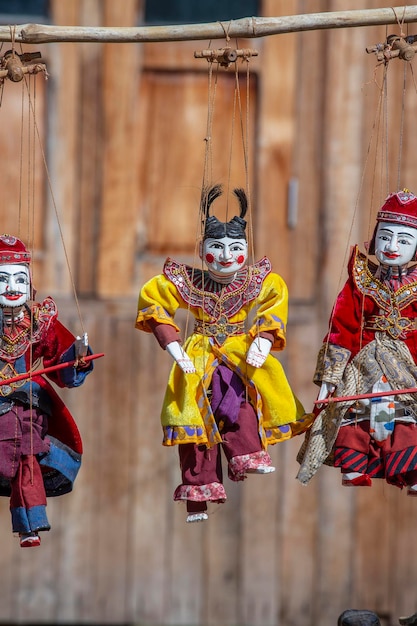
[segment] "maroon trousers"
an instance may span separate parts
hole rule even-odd
[[[176,493],[189,486],[200,487],[207,492],[207,500],[216,500],[214,493],[213,485],[223,485],[223,474],[221,456],[222,449],[229,464],[229,477],[233,480],[242,480],[243,476],[235,474],[230,465],[230,461],[237,457],[248,457],[248,464],[252,457],[262,455],[262,464],[270,464],[270,457],[262,448],[258,430],[258,423],[255,412],[251,404],[247,402],[243,402],[240,407],[237,421],[233,423],[226,422],[219,425],[223,442],[208,450],[205,446],[190,444],[179,444],[179,454],[183,485],[176,489]],[[187,511],[191,513],[205,511],[207,507],[205,501],[197,501],[187,498]],[[224,501],[220,494],[219,501]],[[180,497],[175,499],[184,499]]]
[[[16,508],[23,507],[27,509],[37,506],[42,505],[46,506],[47,502],[41,469],[36,457],[32,455],[28,455],[21,458],[16,476],[11,482],[11,489],[10,508]]]
[[[389,483],[400,487],[417,484],[417,425],[404,423],[396,422],[392,433],[384,441],[380,442],[373,439],[369,431],[369,421],[362,421],[355,424],[344,426],[340,429],[336,440],[334,452],[334,467],[340,467],[343,473],[358,472],[368,475],[372,478],[383,478]]]
[[[46,497],[41,468],[36,457],[39,453],[47,452],[49,448],[49,441],[46,437],[47,417],[35,407],[29,407],[16,403],[8,412],[0,416],[0,475],[9,481],[11,489],[10,507],[14,532],[25,533],[40,529],[48,529],[49,525],[46,515]]]

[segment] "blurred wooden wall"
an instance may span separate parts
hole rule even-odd
[[[349,607],[376,610],[384,626],[416,611],[417,552],[415,534],[417,502],[395,488],[379,484],[368,490],[343,489],[338,471],[325,467],[306,488],[296,483],[296,454],[302,440],[294,440],[270,449],[278,472],[267,477],[253,476],[242,484],[226,483],[228,503],[214,508],[207,524],[185,524],[185,509],[171,498],[180,479],[176,451],[162,448],[159,412],[171,361],[152,338],[134,330],[137,294],[145,279],[160,271],[166,255],[192,262],[195,255],[198,204],[203,174],[207,113],[207,62],[194,59],[193,51],[209,47],[209,42],[155,44],[47,44],[40,46],[50,77],[36,79],[37,120],[49,170],[46,175],[41,155],[25,157],[37,184],[19,184],[28,175],[20,169],[21,86],[6,83],[0,110],[0,152],[2,156],[3,190],[0,199],[1,230],[30,236],[35,250],[34,280],[40,296],[50,294],[58,300],[61,320],[77,334],[85,326],[95,351],[106,352],[82,388],[62,392],[81,429],[86,453],[74,493],[48,502],[51,530],[38,550],[21,550],[11,534],[7,501],[0,502],[1,553],[0,623],[92,623],[195,626],[335,626],[340,613]],[[310,411],[316,392],[311,380],[333,300],[344,279],[346,256],[351,243],[366,241],[375,212],[388,191],[397,190],[398,150],[402,144],[401,185],[416,190],[414,123],[417,99],[409,66],[402,131],[403,61],[391,62],[387,101],[388,169],[374,143],[383,130],[376,124],[381,70],[366,50],[400,28],[366,27],[290,34],[239,42],[260,52],[251,62],[249,164],[255,257],[268,256],[290,287],[290,315],[287,350],[280,356],[294,390]],[[213,180],[234,186],[245,184],[245,170],[237,142],[229,172],[234,74],[230,71],[219,75],[213,131]],[[51,22],[60,25],[124,26],[140,24],[142,5],[135,0],[51,0]],[[275,16],[363,8],[358,0],[262,0],[262,14]],[[288,215],[289,182],[298,189],[298,210]],[[368,0],[366,8],[389,7],[387,0]]]

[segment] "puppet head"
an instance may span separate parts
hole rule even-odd
[[[248,248],[246,236],[246,222],[244,218],[247,211],[247,197],[244,189],[235,189],[234,193],[240,203],[240,216],[234,216],[229,222],[222,222],[215,217],[210,215],[210,209],[212,202],[222,194],[222,188],[219,184],[210,188],[203,189],[201,201],[201,210],[205,217],[204,226],[203,240],[200,246],[200,257],[204,260],[213,279],[219,282],[229,282],[246,263],[248,254]]]
[[[24,305],[30,297],[31,287],[30,268],[31,256],[30,252],[26,247],[21,240],[16,237],[4,234],[0,236],[0,307],[10,309],[15,309]]]
[[[381,263],[394,266],[405,265],[411,260],[416,258],[417,240],[417,196],[406,189],[390,194],[386,199],[384,204],[378,212],[377,217],[377,223],[368,250],[370,254],[374,254]]]

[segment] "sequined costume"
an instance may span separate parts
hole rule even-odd
[[[56,496],[70,492],[81,463],[82,445],[80,434],[70,413],[46,378],[35,373],[31,378],[0,385],[0,495],[11,496],[12,531],[23,534],[50,528],[46,513],[46,496]],[[32,303],[11,323],[4,322],[3,332],[0,336],[0,380],[6,380],[32,371],[41,360],[44,368],[75,359],[74,342],[75,338],[57,319],[58,313],[55,302],[50,297],[39,303]],[[83,383],[85,377],[92,369],[90,364],[82,371],[71,366],[48,373],[48,378],[60,387],[76,387]]]
[[[233,480],[243,480],[247,469],[259,463],[268,463],[267,446],[290,438],[306,430],[311,422],[311,416],[306,416],[302,406],[292,393],[281,365],[275,357],[269,354],[263,366],[258,369],[247,364],[245,360],[250,344],[258,334],[265,335],[271,340],[273,351],[285,348],[288,298],[286,285],[281,277],[272,272],[269,260],[265,258],[253,265],[243,267],[229,284],[220,284],[211,279],[207,272],[167,259],[162,275],[156,276],[143,286],[139,297],[136,329],[154,333],[163,348],[170,341],[178,340],[180,330],[173,319],[178,308],[188,311],[195,319],[194,330],[184,343],[184,349],[195,365],[196,373],[184,375],[176,363],[172,368],[162,408],[163,444],[167,446],[179,445],[182,450],[183,484],[176,490],[175,499],[224,501],[226,497],[221,481],[221,472],[217,472],[217,480],[200,478],[197,484],[189,484],[183,468],[188,462],[186,457],[197,449],[215,452],[218,445],[230,442],[236,429],[244,427],[238,419],[247,423],[253,420],[246,450],[245,443],[226,453],[229,464],[229,477]],[[219,387],[222,401],[230,394],[234,398],[223,412],[213,403]],[[241,413],[232,417],[230,413],[237,410]],[[254,316],[250,322],[249,316],[251,312]]]
[[[324,380],[335,385],[334,397],[341,397],[417,387],[417,269],[415,265],[390,271],[372,261],[355,246],[349,264],[349,277],[336,301],[331,318],[330,329],[318,356],[314,382],[320,385]],[[395,396],[375,397],[362,412],[355,412],[355,401],[332,402],[320,411],[297,457],[301,465],[298,475],[300,482],[307,483],[323,463],[340,467],[343,473],[357,472],[370,478],[383,478],[388,482],[397,486],[414,485],[417,481],[417,428],[416,393]]]

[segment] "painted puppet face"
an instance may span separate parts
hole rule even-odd
[[[22,306],[30,297],[30,281],[29,268],[20,264],[0,265],[0,306],[9,308]]]
[[[248,257],[248,247],[245,239],[234,239],[227,237],[219,239],[208,238],[204,240],[202,247],[202,258],[206,264],[209,271],[213,276],[225,277],[233,275],[245,265]]]
[[[375,241],[375,255],[379,262],[385,265],[392,266],[404,266],[414,258],[417,245],[417,229],[399,224],[394,224],[386,222],[381,222],[378,224]]]

